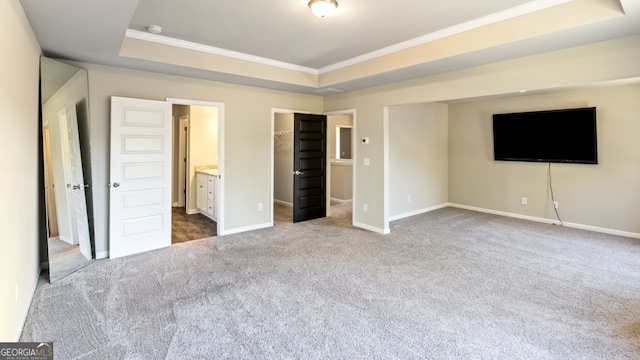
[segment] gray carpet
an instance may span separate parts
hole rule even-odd
[[[279,221],[274,228],[178,244],[165,249],[119,259],[99,261],[53,284],[39,283],[21,341],[54,341],[56,359],[537,359],[640,359],[640,241],[631,239],[448,208],[391,223],[392,233],[384,236],[351,227],[348,211],[336,211],[333,217],[295,224]]]
[[[50,238],[48,241],[48,247],[49,271],[50,281],[54,282],[86,266],[91,263],[80,251],[79,245],[72,245],[57,238]]]

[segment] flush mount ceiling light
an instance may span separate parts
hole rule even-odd
[[[308,4],[313,14],[318,17],[323,18],[327,18],[333,15],[336,11],[338,4],[336,0],[311,0]]]

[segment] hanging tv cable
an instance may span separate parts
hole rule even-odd
[[[556,204],[554,193],[552,185],[551,164],[549,161],[548,166],[548,185],[550,192],[553,207],[557,218],[560,223],[560,226],[563,226],[564,224],[561,218],[560,218]]]

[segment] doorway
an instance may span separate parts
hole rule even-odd
[[[173,117],[172,196],[172,244],[220,235],[222,229],[220,225],[222,216],[221,207],[222,199],[220,190],[222,183],[220,174],[222,173],[221,132],[224,113],[222,104],[176,99],[167,99],[172,103]]]
[[[355,155],[355,109],[327,113],[326,144],[327,151],[326,168],[326,216],[348,217],[351,224],[353,223],[353,200],[355,193],[353,187],[355,173],[353,163]],[[294,129],[294,113],[309,113],[286,109],[272,109],[272,191],[273,207],[271,215],[271,225],[293,223],[293,213],[294,153],[293,133]]]
[[[114,258],[143,252],[168,246],[172,243],[171,235],[172,210],[176,171],[176,139],[180,138],[173,129],[178,122],[173,114],[173,105],[190,105],[215,108],[218,118],[217,131],[219,144],[212,149],[218,150],[215,186],[211,194],[214,200],[211,209],[217,217],[217,235],[224,235],[224,188],[224,151],[224,104],[167,98],[166,101],[119,97],[111,96],[111,109],[110,185],[109,208],[109,257]],[[192,161],[196,152],[192,151],[187,157],[187,173],[194,174],[196,169]],[[196,188],[187,182],[186,209],[190,209],[194,202],[189,188]],[[193,136],[187,135],[189,148],[193,148]],[[195,133],[193,127],[193,117],[191,117],[191,134]],[[134,237],[136,241],[128,241]]]

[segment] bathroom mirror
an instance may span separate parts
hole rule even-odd
[[[47,225],[48,265],[50,282],[56,281],[89,264],[95,257],[93,226],[89,135],[88,126],[88,78],[87,71],[66,63],[41,56],[40,71],[41,85],[43,140]]]
[[[351,159],[352,157],[351,151],[352,137],[352,126],[336,125],[336,159]]]

